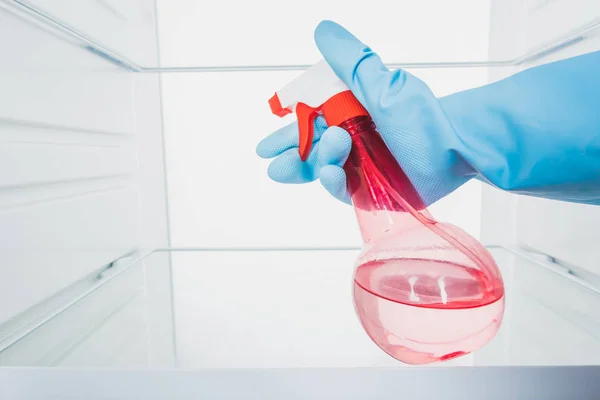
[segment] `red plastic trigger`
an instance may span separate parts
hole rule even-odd
[[[314,121],[317,115],[318,110],[303,103],[298,103],[296,106],[296,113],[298,122],[299,136],[299,154],[302,161],[306,161],[311,151],[314,134]]]

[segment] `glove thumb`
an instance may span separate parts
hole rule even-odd
[[[349,87],[360,102],[369,110],[371,104],[375,105],[380,99],[386,77],[390,72],[381,61],[380,57],[348,31],[337,23],[330,21],[322,21],[315,30],[315,41],[320,52],[339,78]]]

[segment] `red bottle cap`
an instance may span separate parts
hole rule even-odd
[[[334,96],[325,102],[321,108],[321,110],[328,126],[338,126],[349,119],[361,116],[369,116],[368,112],[356,98],[351,91],[344,91]]]

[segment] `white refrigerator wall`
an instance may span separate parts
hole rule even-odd
[[[160,29],[161,65],[166,66],[216,66],[313,64],[321,58],[312,41],[314,28],[321,20],[331,19],[345,26],[380,53],[386,62],[407,62],[466,61],[487,59],[490,0],[429,0],[425,1],[405,0],[372,0],[368,2],[357,0],[307,0],[300,3],[285,4],[278,0],[212,2],[209,7],[205,2],[193,0],[157,0]]]
[[[0,324],[135,249],[168,245],[159,83],[157,76],[138,76],[105,60],[57,31],[43,27],[23,13],[2,3],[0,7],[0,107],[0,243],[2,258],[0,270]],[[52,7],[54,13],[61,16],[73,2],[38,2]],[[155,33],[146,48],[149,59],[157,59],[157,41]],[[104,20],[107,25],[117,27],[129,24],[115,17]],[[139,30],[156,32],[156,24],[144,22],[145,28],[138,26]],[[96,11],[94,2],[82,2],[77,5],[91,7],[89,15]]]

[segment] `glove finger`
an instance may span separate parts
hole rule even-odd
[[[322,185],[333,197],[347,204],[351,204],[351,199],[346,186],[346,176],[344,171],[340,166],[332,165],[326,165],[319,170],[319,178]]]
[[[361,103],[367,107],[368,103],[364,93],[380,92],[377,88],[381,85],[381,78],[386,77],[389,71],[378,55],[343,27],[332,21],[322,21],[315,30],[315,40],[320,52],[341,80],[350,88]],[[373,96],[379,97],[379,93],[374,93]]]
[[[296,121],[276,131],[262,140],[258,145],[256,149],[257,155],[262,158],[271,158],[276,157],[290,149],[299,147],[299,137],[297,121]],[[314,132],[313,143],[317,142],[321,137],[327,126],[323,116],[319,116],[315,119],[314,126]]]
[[[348,158],[352,145],[352,141],[349,134],[341,128],[335,126],[327,129],[323,134],[319,143],[318,162],[320,166],[333,165],[340,167],[342,167]]]
[[[292,148],[285,151],[271,162],[268,168],[268,176],[273,180],[280,183],[296,184],[312,182],[318,178],[318,168],[317,157],[319,149],[319,143],[316,143],[313,147],[309,156],[305,162],[301,161],[297,148]]]

